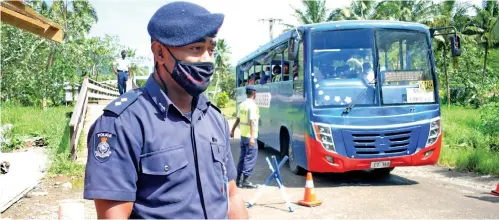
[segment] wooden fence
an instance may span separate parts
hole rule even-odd
[[[89,100],[91,101],[106,100],[112,100],[118,97],[119,94],[116,88],[93,80],[85,77],[79,91],[77,101],[72,114],[69,125],[70,131],[70,157],[74,162],[77,158],[77,146],[81,132],[83,128],[87,108]]]

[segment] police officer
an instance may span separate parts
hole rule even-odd
[[[241,137],[240,144],[241,151],[237,168],[237,177],[236,182],[238,187],[251,188],[257,188],[257,186],[253,184],[248,180],[252,173],[257,161],[258,148],[256,143],[258,134],[259,108],[254,100],[256,96],[256,90],[254,86],[250,85],[246,87],[247,99],[240,104],[237,113],[237,118],[231,130],[231,137],[235,136],[234,135],[235,128],[240,124]],[[241,175],[243,179],[241,181]]]
[[[224,19],[223,14],[214,14],[195,4],[177,1],[164,5],[151,18],[148,25],[148,31],[152,39],[151,47],[155,62],[155,71],[149,78],[144,87],[126,93],[110,103],[89,130],[88,139],[88,157],[85,176],[84,199],[94,199],[98,218],[177,218],[181,219],[194,218],[200,219],[248,218],[245,206],[234,180],[236,173],[229,142],[229,127],[227,121],[220,112],[202,93],[208,86],[214,71],[213,54],[216,43],[214,38]]]
[[[113,64],[113,69],[114,73],[118,76],[118,90],[120,95],[121,95],[126,92],[126,81],[128,81],[128,75],[131,74],[130,63],[130,62],[126,57],[127,52],[125,50],[121,50],[121,59],[116,60]]]

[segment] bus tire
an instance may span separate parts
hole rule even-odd
[[[280,137],[280,148],[281,158],[284,158],[284,156],[288,156],[288,165],[292,173],[298,175],[304,175],[307,171],[301,167],[296,163],[295,158],[293,152],[294,154],[287,129],[281,128]]]
[[[258,148],[260,150],[265,148],[265,143],[259,140],[257,140]]]
[[[372,175],[373,173],[375,177],[381,178],[385,178],[389,176],[392,170],[393,172],[394,168],[378,168],[380,169],[375,169],[371,171]]]
[[[289,145],[288,150],[288,162],[290,169],[293,174],[302,176],[306,174],[306,170],[301,167],[297,164],[294,156],[294,152],[291,144],[287,144]]]

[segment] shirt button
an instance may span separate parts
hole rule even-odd
[[[169,166],[167,165],[165,165],[164,168],[165,171],[168,171],[169,170]]]

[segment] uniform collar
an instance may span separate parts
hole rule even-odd
[[[154,74],[155,73],[151,74],[146,83],[144,87],[157,107],[158,107],[161,112],[167,114],[170,107],[170,106],[174,106],[172,102],[161,88],[160,86],[153,76]],[[208,99],[203,93],[199,97],[195,97],[193,100],[193,105],[195,104],[197,109],[203,111],[207,110],[211,103]]]

